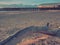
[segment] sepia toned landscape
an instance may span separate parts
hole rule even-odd
[[[0,0],[0,45],[60,45],[60,0]]]

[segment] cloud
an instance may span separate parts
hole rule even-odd
[[[27,5],[31,4],[33,5],[37,4],[48,3],[60,2],[60,0],[0,0],[0,4],[29,4]]]
[[[23,2],[0,2],[0,4],[23,4]]]
[[[17,1],[15,0],[0,0],[2,2],[6,2],[13,1]]]

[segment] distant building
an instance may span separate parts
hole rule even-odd
[[[60,5],[57,6],[60,7]]]

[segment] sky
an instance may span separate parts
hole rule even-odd
[[[0,0],[0,4],[20,4],[31,5],[37,5],[45,3],[57,3],[58,2],[59,4],[60,0]]]

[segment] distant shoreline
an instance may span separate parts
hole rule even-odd
[[[60,8],[0,8],[0,11],[34,11],[45,10],[60,10]]]

